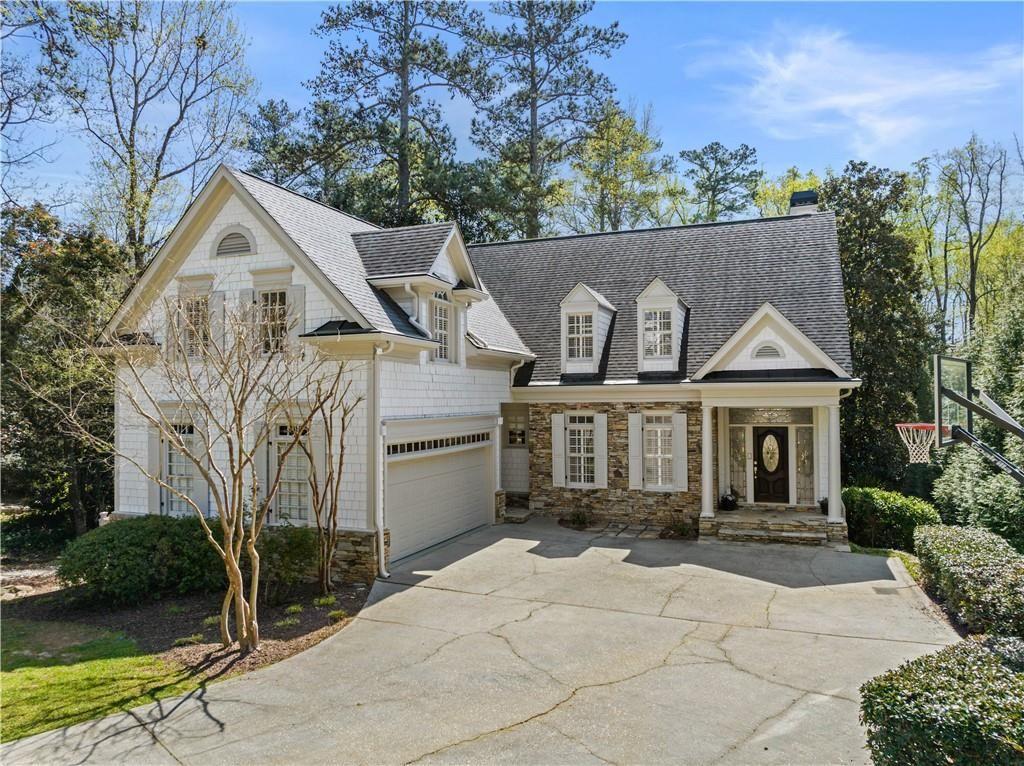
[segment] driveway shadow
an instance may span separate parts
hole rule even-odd
[[[686,571],[695,568],[728,574],[790,588],[815,587],[896,580],[885,557],[847,553],[821,547],[745,544],[614,537],[562,528],[553,519],[535,518],[524,524],[495,525],[470,532],[396,563],[392,568],[392,582],[413,585],[448,570],[509,568],[525,555],[551,560],[578,559],[592,549],[620,551],[620,563],[647,568],[676,568]]]

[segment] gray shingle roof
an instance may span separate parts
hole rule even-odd
[[[373,326],[381,331],[421,337],[421,333],[410,323],[402,310],[382,292],[367,284],[367,270],[353,241],[353,233],[379,231],[376,226],[247,173],[230,168],[233,175],[296,244],[367,320]]]
[[[453,222],[444,222],[353,233],[352,238],[370,277],[393,275],[427,274],[455,226]]]
[[[472,262],[497,303],[537,358],[532,371],[531,381],[554,381],[560,378],[560,301],[580,281],[604,295],[618,310],[602,366],[607,380],[637,378],[636,298],[655,277],[660,277],[690,308],[683,368],[689,378],[767,300],[847,372],[852,372],[848,326],[833,213],[816,213],[776,218],[469,246]]]

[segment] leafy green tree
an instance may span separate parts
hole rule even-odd
[[[319,76],[310,83],[317,98],[341,106],[353,105],[351,111],[365,141],[374,146],[380,163],[393,166],[395,203],[392,218],[395,223],[411,223],[421,219],[417,213],[418,157],[435,155],[443,158],[453,153],[453,139],[443,121],[439,104],[428,95],[441,89],[477,102],[489,94],[493,84],[477,47],[464,45],[456,51],[450,45],[477,33],[483,16],[463,2],[444,0],[411,0],[401,3],[359,0],[333,6],[324,12],[316,33],[330,40]]]
[[[821,178],[812,171],[803,174],[798,167],[794,166],[789,168],[781,175],[776,178],[760,177],[757,183],[754,193],[754,203],[762,217],[783,216],[788,214],[791,195],[795,192],[807,190],[818,190],[821,185]]]
[[[301,112],[292,110],[286,101],[271,99],[257,106],[255,112],[247,117],[248,129],[245,148],[250,158],[249,171],[280,185],[289,186],[301,177],[307,165],[306,153],[301,134]]]
[[[574,174],[569,200],[562,213],[562,218],[571,230],[580,233],[594,231],[617,231],[623,228],[637,228],[657,222],[664,181],[674,168],[672,158],[660,155],[663,143],[657,138],[651,107],[646,108],[638,118],[634,110],[627,111],[610,99],[603,107],[601,116],[592,133],[580,143],[570,165]]]
[[[731,150],[716,141],[701,148],[681,151],[680,156],[684,164],[683,176],[691,182],[693,187],[693,199],[696,204],[696,217],[698,221],[712,222],[742,212],[750,207],[754,200],[754,194],[762,174],[757,167],[757,150],[745,144]]]
[[[820,189],[823,206],[835,212],[851,340],[854,374],[864,382],[842,405],[843,470],[847,483],[897,486],[906,464],[906,453],[893,424],[917,419],[915,399],[932,345],[920,299],[923,287],[920,271],[914,260],[914,245],[898,228],[907,204],[907,176],[852,160],[840,175],[829,175]]]
[[[123,254],[109,240],[87,228],[66,228],[39,203],[30,207],[4,206],[2,241],[4,251],[2,319],[2,379],[4,394],[3,440],[5,445],[5,481],[20,486],[36,509],[68,513],[77,535],[96,523],[97,514],[112,505],[112,471],[108,456],[65,429],[64,419],[40,397],[65,401],[96,434],[109,434],[113,427],[113,392],[107,369],[81,347],[77,338],[94,337],[126,285],[129,270]]]
[[[516,231],[529,238],[540,236],[545,218],[550,214],[561,188],[556,178],[560,167],[574,147],[587,137],[600,115],[600,106],[613,94],[610,81],[591,67],[593,57],[607,57],[626,40],[616,22],[605,28],[584,23],[593,6],[593,1],[539,2],[532,0],[506,0],[492,5],[492,13],[504,21],[506,26],[487,30],[477,42],[495,63],[497,77],[503,88],[500,97],[485,105],[473,124],[474,141],[507,173],[504,184],[522,204],[512,212]]]

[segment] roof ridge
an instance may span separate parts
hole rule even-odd
[[[620,230],[616,231],[576,233],[541,237],[468,243],[466,248],[475,248],[496,245],[510,245],[580,238],[669,231],[684,229],[693,229],[735,225],[741,225],[777,221],[800,220],[811,218],[831,211],[819,211],[817,212],[723,221],[705,222]]]
[[[412,224],[396,227],[379,227],[373,231],[352,232],[352,236],[359,236],[381,234],[407,231],[411,229],[446,226],[450,228],[456,225],[456,221],[441,221],[439,222],[430,222],[418,224]]]
[[[230,165],[224,164],[229,171],[247,176],[261,182],[299,197],[307,201],[328,209],[335,213],[340,214],[356,221],[372,226],[378,230],[386,230],[386,229],[370,221],[350,213],[346,212],[326,203],[312,198],[295,190],[283,185],[267,179],[254,173],[236,168]]]

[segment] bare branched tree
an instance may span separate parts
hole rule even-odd
[[[181,3],[122,0],[118,2],[74,3],[68,6],[70,29],[78,53],[73,66],[58,82],[61,92],[95,147],[95,168],[118,219],[118,233],[130,252],[137,270],[141,270],[158,237],[152,219],[154,201],[160,197],[190,198],[207,179],[224,152],[241,140],[252,79],[244,62],[246,44],[228,4],[220,0],[186,0]]]
[[[114,379],[122,438],[88,432],[74,401],[48,401],[64,415],[65,426],[139,471],[165,495],[164,511],[194,513],[223,562],[228,583],[220,617],[221,640],[227,647],[235,640],[243,653],[260,648],[257,600],[260,584],[258,541],[270,519],[287,515],[277,502],[287,470],[307,470],[313,498],[311,505],[326,558],[320,562],[321,587],[329,587],[330,568],[340,503],[346,430],[362,398],[351,396],[352,366],[301,343],[291,330],[293,321],[283,307],[243,303],[225,308],[222,291],[165,301],[163,317],[151,319],[152,328],[104,337],[101,344],[80,353],[105,360]],[[189,467],[189,478],[166,470],[170,459],[153,461],[155,439],[166,446],[155,451]],[[315,443],[322,438],[328,441],[321,461]],[[142,455],[137,444],[144,437],[152,446]],[[305,455],[297,467],[292,458]],[[232,616],[237,636],[231,638]]]

